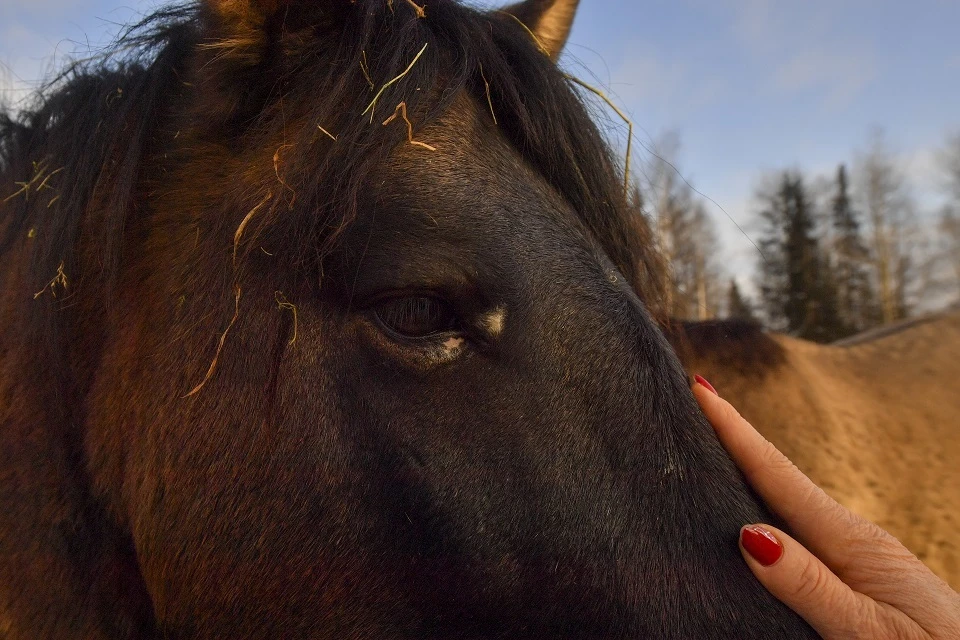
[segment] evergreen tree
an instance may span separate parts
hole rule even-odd
[[[854,334],[879,324],[879,310],[870,281],[869,268],[869,254],[861,235],[859,216],[851,203],[846,167],[842,163],[837,169],[836,192],[832,202],[832,223],[834,231],[833,256],[834,278],[836,283],[838,314],[847,331]]]
[[[828,343],[848,333],[838,315],[836,287],[814,231],[815,221],[811,203],[801,176],[784,172],[775,193],[764,195],[765,205],[761,213],[767,230],[760,244],[765,257],[760,266],[760,290],[768,317],[783,330],[802,338]]]
[[[727,317],[733,319],[739,319],[751,321],[756,321],[751,304],[741,293],[735,279],[731,279],[728,291],[727,308]]]

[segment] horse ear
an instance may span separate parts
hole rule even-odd
[[[547,54],[553,61],[557,61],[569,35],[577,8],[580,0],[526,0],[508,7],[504,11],[512,15],[529,28]]]

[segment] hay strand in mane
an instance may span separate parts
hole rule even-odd
[[[407,115],[407,106],[405,101],[401,101],[397,106],[393,114],[382,123],[382,126],[386,126],[396,119],[399,114],[407,126],[407,137],[409,144],[419,146],[432,151],[436,151],[436,148],[428,144],[413,139],[413,126]]]
[[[633,133],[633,125],[632,121],[603,91],[568,73],[562,73],[564,77],[601,98],[628,126],[628,136],[624,172],[624,191],[625,197],[629,197],[629,179],[632,149]],[[536,45],[540,52],[550,58],[550,53],[539,38],[524,22],[514,15],[506,11],[497,11],[508,16],[518,23],[529,35]],[[489,100],[489,86],[487,86],[488,98]]]
[[[337,138],[322,126],[318,124],[317,125],[318,129],[332,140],[336,142]]]
[[[275,172],[277,179],[282,186],[291,192],[292,196],[288,206],[292,211],[296,198],[296,191],[285,181],[280,172],[281,154],[284,149],[291,148],[296,145],[291,144],[284,144],[278,147],[273,157],[273,161]]]
[[[521,20],[517,16],[507,11],[499,10],[495,13],[506,15],[518,23],[529,35],[534,42],[540,52],[547,57],[550,58],[550,53],[538,36]]]
[[[33,176],[28,180],[14,183],[21,188],[12,194],[3,199],[4,204],[5,203],[22,194],[28,201],[31,191],[40,192],[41,190],[53,188],[48,183],[50,178],[64,170],[65,167],[61,167],[51,172],[47,173],[47,161],[33,162]]]
[[[37,300],[43,293],[49,290],[54,298],[56,298],[56,286],[60,285],[65,291],[68,286],[68,281],[64,269],[64,263],[61,261],[58,267],[56,275],[39,291],[32,297]]]
[[[485,92],[489,109],[494,123],[496,125],[498,125],[496,114],[495,114],[492,101],[490,85],[484,73],[482,64],[479,64],[479,70],[480,74],[485,86]]]
[[[181,399],[185,399],[194,395],[199,392],[212,377],[216,369],[221,352],[228,334],[239,317],[239,305],[241,294],[241,290],[239,285],[235,285],[235,312],[225,331],[221,334],[214,357],[202,381]]]
[[[426,50],[429,43],[425,43],[404,71],[399,74],[383,85],[366,108],[360,115],[365,115],[370,111],[370,122],[373,122],[374,113],[377,102],[385,90],[406,76],[418,61]]]
[[[625,156],[624,177],[624,191],[625,197],[629,197],[630,171],[632,150],[633,132],[633,124],[631,119],[627,117],[605,93],[599,89],[592,86],[578,78],[570,74],[564,73],[564,77],[569,80],[600,97],[628,126],[628,132],[627,147]]]
[[[278,305],[278,309],[282,310],[287,309],[291,311],[293,315],[293,333],[292,337],[288,342],[288,346],[292,346],[296,342],[298,327],[298,311],[296,305],[288,301],[283,293],[279,290],[275,292],[275,299]]]
[[[425,7],[418,5],[412,0],[405,0],[414,10],[418,18],[426,18]],[[392,13],[394,11],[393,6],[393,0],[387,0],[387,5],[391,12]]]
[[[363,74],[365,78],[368,83],[371,91],[376,87],[370,75],[367,61],[366,50],[361,51],[360,67]]]
[[[264,199],[251,209],[245,216],[236,230],[234,237],[233,258],[233,264],[236,266],[238,247],[243,234],[247,226],[259,209],[261,209],[273,196],[272,191],[267,193]]]

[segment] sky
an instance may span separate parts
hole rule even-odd
[[[635,167],[641,167],[658,136],[671,130],[679,133],[682,145],[675,162],[685,179],[720,205],[709,204],[728,270],[749,287],[749,272],[758,257],[749,236],[755,236],[753,192],[765,174],[796,167],[812,174],[831,175],[839,162],[851,162],[868,144],[870,131],[882,128],[923,212],[931,216],[941,203],[936,156],[948,133],[960,131],[960,0],[948,0],[581,0],[576,22],[561,62],[570,72],[602,88],[629,115],[636,129]],[[0,0],[0,95],[15,101],[70,52],[107,42],[118,27],[159,4],[134,0]],[[622,146],[626,129],[610,130]],[[475,0],[474,5],[494,6],[486,0]]]

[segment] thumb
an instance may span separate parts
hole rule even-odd
[[[808,622],[823,638],[872,637],[861,635],[874,626],[877,618],[876,603],[868,597],[854,591],[834,574],[831,570],[793,538],[778,529],[765,525],[745,525],[740,532],[740,549],[751,570],[764,587]]]

